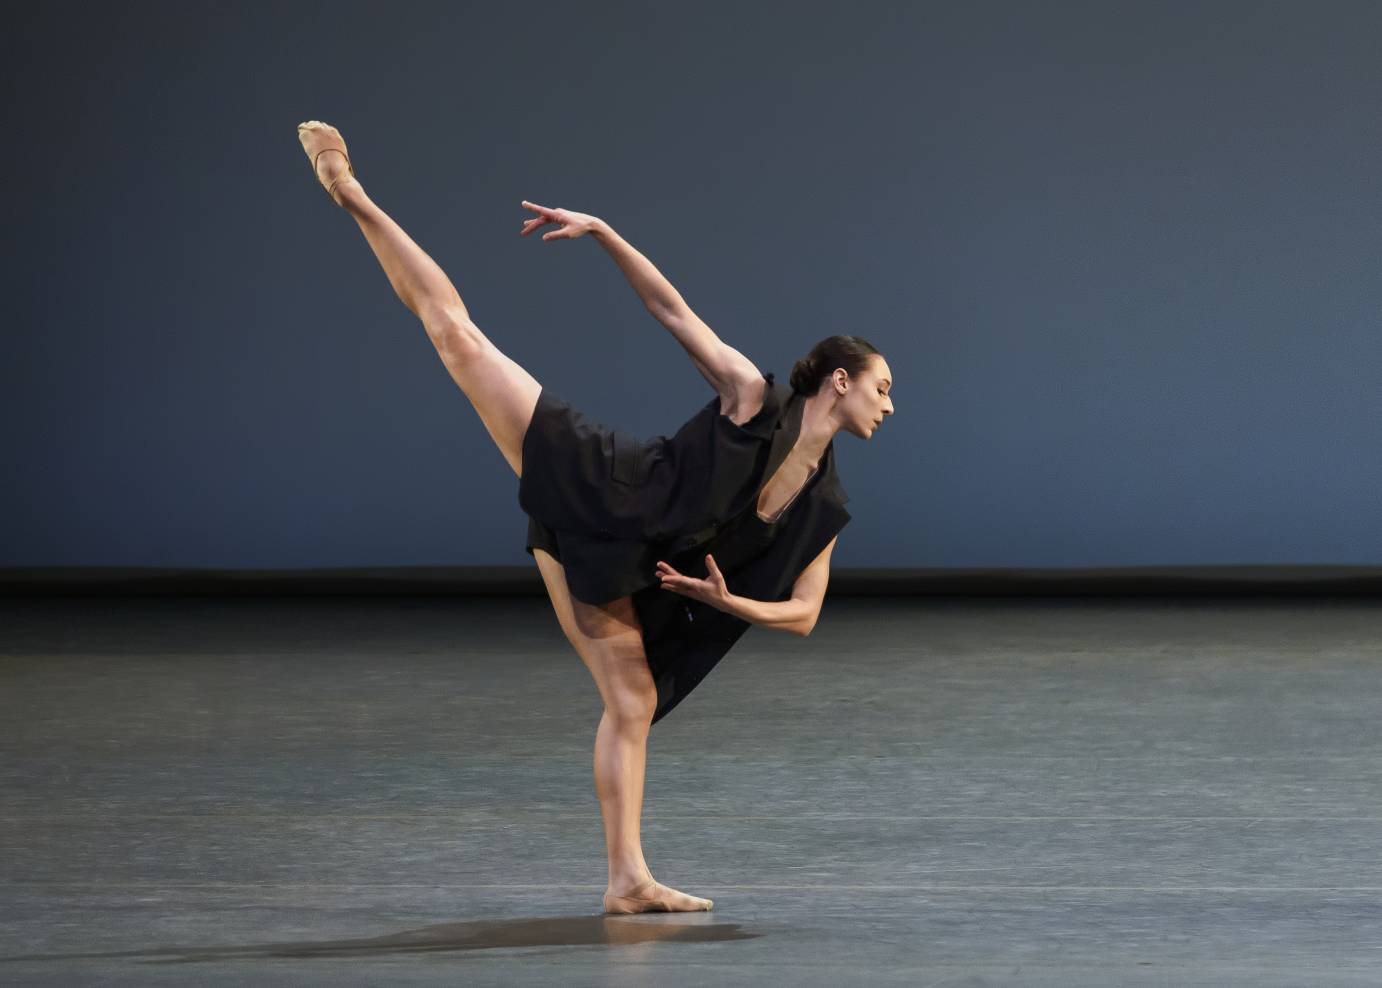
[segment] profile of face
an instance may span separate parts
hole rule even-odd
[[[894,407],[890,394],[892,386],[892,374],[882,355],[872,354],[864,370],[852,377],[842,368],[836,369],[826,386],[832,388],[837,398],[836,411],[843,416],[841,428],[863,439],[871,438],[885,417],[894,413]]]

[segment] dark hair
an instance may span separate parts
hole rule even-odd
[[[790,374],[790,384],[794,392],[813,395],[818,391],[823,381],[830,377],[835,369],[842,368],[852,377],[866,369],[871,355],[880,354],[877,348],[863,338],[849,335],[835,335],[822,340],[815,345],[806,358],[796,361]]]

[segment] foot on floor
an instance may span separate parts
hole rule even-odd
[[[607,914],[624,914],[648,912],[710,911],[714,905],[712,900],[689,895],[661,884],[654,880],[629,890],[629,895],[616,895],[607,890],[604,897],[604,909]]]

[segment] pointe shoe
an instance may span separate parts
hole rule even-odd
[[[320,149],[312,156],[311,165],[314,175],[326,190],[328,194],[336,204],[341,205],[334,195],[334,188],[341,182],[348,179],[355,179],[353,165],[347,152],[344,141],[337,130],[334,135],[325,128],[331,127],[319,121],[308,121],[298,125],[299,136],[303,130],[313,130],[322,134],[329,143]],[[339,175],[328,187],[322,183],[317,173],[317,159],[327,151],[337,151],[346,158],[348,171]],[[336,130],[332,126],[331,131]]]
[[[664,898],[657,896],[618,896],[605,892],[603,900],[605,914],[630,914],[646,912],[657,912],[710,911],[713,907],[713,901],[707,899],[704,910],[688,910],[672,909]],[[635,892],[655,890],[660,886],[655,880],[635,888]]]

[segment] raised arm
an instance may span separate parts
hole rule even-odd
[[[604,221],[596,217],[563,209],[550,209],[524,200],[523,206],[538,214],[525,222],[520,234],[524,235],[548,223],[558,223],[560,228],[543,233],[542,240],[573,239],[588,232],[610,254],[648,310],[682,345],[701,374],[720,396],[727,412],[738,407],[742,398],[761,398],[762,373],[747,357],[721,340],[690,308],[674,287],[648,259],[620,236]]]

